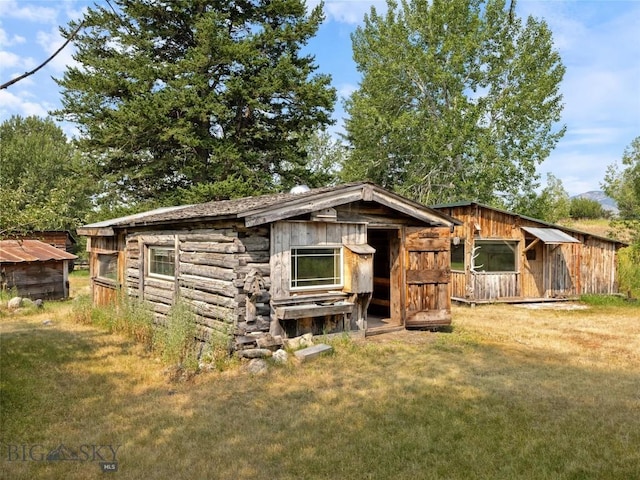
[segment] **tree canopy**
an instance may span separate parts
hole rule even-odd
[[[608,166],[603,185],[604,192],[616,201],[619,209],[620,225],[627,229],[636,244],[640,258],[640,137],[638,135],[624,151],[622,157],[622,168],[616,164]]]
[[[55,113],[60,117],[77,123],[81,133],[79,141],[83,150],[92,152],[96,167],[108,186],[104,199],[129,204],[153,199],[161,203],[180,202],[193,189],[193,197],[229,195],[238,190],[259,193],[304,182],[308,172],[305,155],[305,142],[310,133],[329,124],[335,98],[329,76],[316,73],[317,68],[311,55],[303,55],[300,50],[316,32],[323,18],[321,4],[308,13],[303,0],[231,0],[215,2],[208,0],[112,0],[108,5],[89,8],[82,19],[83,27],[75,38],[77,66],[69,68],[58,82],[62,89],[62,108]],[[69,36],[78,23],[71,23],[63,33]],[[221,188],[211,184],[226,182]]]
[[[0,150],[0,231],[5,233],[52,229],[73,229],[83,222],[91,207],[91,196],[94,192],[94,186],[83,158],[52,119],[43,119],[33,116],[25,118],[14,116],[0,124],[0,136],[2,143]]]
[[[388,0],[388,12],[379,15],[373,7],[352,36],[354,58],[363,80],[344,106],[350,116],[346,123],[346,135],[354,149],[343,169],[343,179],[368,179],[428,204],[469,198],[487,203],[512,206],[514,199],[537,186],[536,166],[546,158],[564,133],[564,127],[555,127],[560,119],[562,103],[559,87],[565,71],[558,53],[553,46],[552,34],[544,21],[529,17],[524,21],[516,16],[513,2],[507,7],[505,0],[404,0],[398,3]]]
[[[570,210],[572,202],[560,179],[556,177],[552,174],[548,173],[546,186],[538,193],[534,191],[526,192],[515,199],[512,208],[515,212],[548,222],[555,223],[570,216]]]

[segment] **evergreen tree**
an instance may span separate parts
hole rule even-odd
[[[316,32],[323,18],[321,5],[307,13],[304,0],[161,0],[113,0],[106,5],[88,9],[82,20],[84,26],[75,39],[77,66],[69,68],[58,82],[62,89],[62,107],[57,113],[60,117],[77,123],[81,132],[80,145],[85,151],[92,152],[98,171],[102,173],[107,189],[102,201],[127,205],[151,199],[158,203],[178,203],[194,188],[196,198],[209,191],[220,193],[230,190],[210,185],[219,182],[241,185],[240,191],[265,192],[303,182],[307,173],[304,144],[310,133],[330,123],[335,94],[328,76],[314,73],[317,69],[312,56],[301,54],[301,49]],[[64,33],[68,36],[78,25],[72,22]]]
[[[554,131],[554,124],[559,121],[562,105],[558,87],[565,72],[559,54],[554,50],[551,32],[544,21],[529,17],[524,22],[515,15],[513,1],[508,8],[503,0],[404,0],[399,3],[389,0],[387,14],[378,14],[374,7],[352,36],[354,58],[362,75],[361,84],[345,104],[350,117],[346,124],[347,137],[354,149],[344,168],[344,179],[368,179],[425,203],[435,203],[469,199],[511,208],[518,196],[532,191],[537,185],[536,166],[544,160],[564,133],[564,127]]]

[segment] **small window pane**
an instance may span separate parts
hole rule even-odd
[[[463,239],[457,245],[452,242],[451,247],[451,270],[464,271],[465,267],[465,244]]]
[[[291,252],[291,288],[297,288],[327,286],[342,286],[341,248],[293,248]]]
[[[98,277],[110,280],[117,281],[117,254],[98,254]]]
[[[474,265],[476,271],[495,272],[516,272],[516,257],[515,253],[517,249],[517,243],[505,241],[483,241],[475,241],[476,249],[474,253]]]
[[[173,277],[175,274],[175,253],[174,249],[167,248],[149,247],[149,273],[152,274]]]

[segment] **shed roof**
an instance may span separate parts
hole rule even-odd
[[[548,228],[526,227],[523,226],[522,229],[537,238],[541,241],[546,244],[580,243],[581,242],[577,239],[560,230],[553,228]]]
[[[244,218],[246,226],[255,226],[357,201],[373,201],[420,220],[434,226],[450,226],[460,224],[457,220],[445,214],[386,190],[374,184],[366,182],[355,182],[336,186],[317,188],[301,193],[280,193],[197,204],[163,208],[128,216],[91,224],[78,228],[78,233],[85,235],[114,235],[114,228],[156,225],[166,223],[178,223],[202,220]]]
[[[14,263],[37,262],[43,262],[53,260],[72,260],[77,258],[77,256],[38,240],[0,240],[0,263]]]
[[[431,208],[438,210],[449,208],[476,206],[486,209],[521,218],[538,224],[544,226],[553,228],[561,232],[566,232],[583,235],[604,241],[616,244],[616,247],[622,247],[630,245],[629,244],[620,240],[606,237],[560,225],[547,222],[542,220],[501,209],[477,202],[471,201],[460,201],[458,202],[443,204],[431,205]]]

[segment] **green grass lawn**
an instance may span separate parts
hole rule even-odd
[[[0,318],[1,443],[0,477],[10,479],[56,478],[65,479],[111,478],[100,471],[100,460],[112,460],[111,448],[117,449],[118,471],[112,478],[147,479],[627,479],[640,478],[640,308],[627,306],[593,305],[583,310],[534,310],[501,305],[454,309],[454,327],[451,333],[401,332],[357,341],[335,340],[335,354],[305,364],[274,367],[264,376],[249,376],[241,367],[201,374],[187,382],[169,383],[162,364],[130,341],[92,327],[71,323],[63,303],[29,315],[6,315]],[[61,444],[80,452],[80,461],[39,461],[40,457]]]

